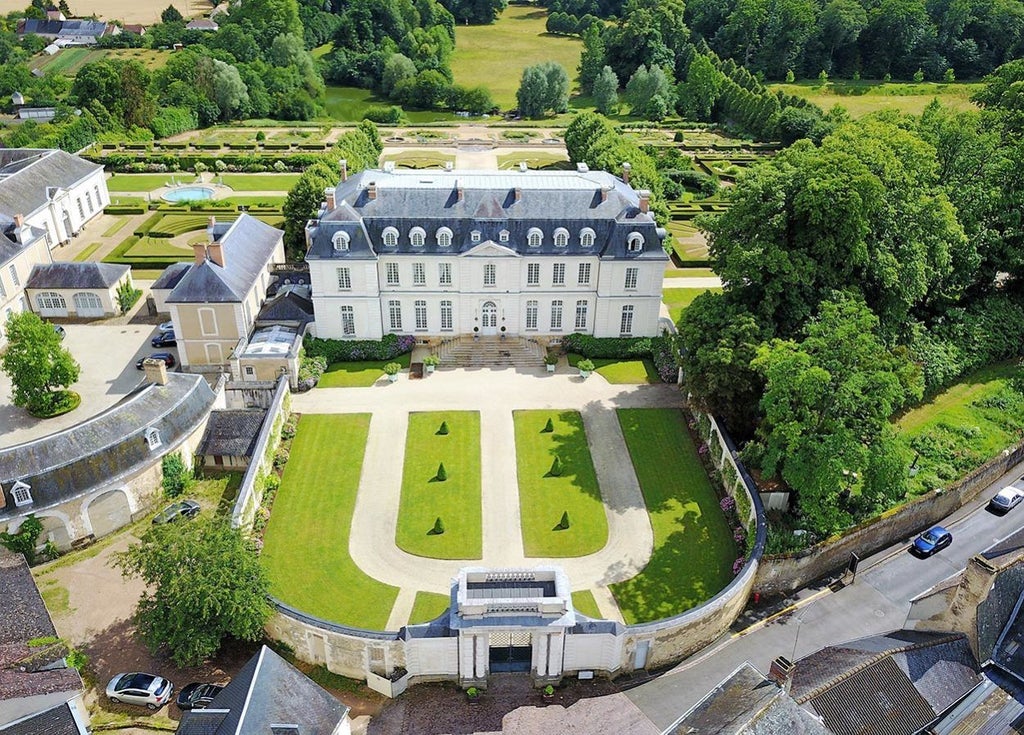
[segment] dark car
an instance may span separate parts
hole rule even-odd
[[[919,555],[924,557],[929,556],[950,545],[953,539],[952,534],[941,526],[935,526],[923,533],[914,540],[913,545],[913,550]]]
[[[151,343],[152,347],[157,347],[176,346],[176,337],[174,331],[165,331],[152,338]]]
[[[173,684],[163,677],[141,672],[119,674],[112,678],[106,688],[106,694],[112,703],[125,703],[145,706],[151,710],[159,709],[171,699],[173,691]]]
[[[180,690],[176,700],[176,705],[182,710],[204,709],[209,706],[214,697],[224,688],[219,685],[208,683],[196,683],[189,684]]]
[[[176,521],[182,518],[190,519],[195,517],[199,513],[201,509],[199,504],[192,500],[183,500],[170,505],[155,516],[152,521],[153,524],[159,525]]]
[[[136,368],[140,370],[144,368],[143,364],[146,359],[151,359],[162,360],[168,368],[172,368],[177,364],[174,356],[172,353],[164,352],[155,353],[139,358],[136,363]]]
[[[63,326],[56,324],[51,324],[54,331],[62,341],[66,335],[66,331]]]

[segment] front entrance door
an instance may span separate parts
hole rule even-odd
[[[494,301],[486,301],[481,307],[481,331],[483,335],[493,335],[497,334],[498,308]]]
[[[532,662],[532,636],[530,632],[518,632],[493,632],[489,634],[489,670],[493,673],[520,672],[530,672]]]

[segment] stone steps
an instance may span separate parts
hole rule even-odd
[[[442,343],[434,352],[441,358],[441,366],[471,368],[494,367],[537,368],[543,367],[545,352],[541,346],[531,341],[515,337],[502,339],[498,337],[483,337],[476,339],[469,337],[461,337]]]

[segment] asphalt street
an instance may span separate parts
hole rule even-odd
[[[732,632],[649,683],[625,693],[661,730],[671,725],[746,660],[765,673],[772,659],[780,655],[796,660],[826,646],[903,628],[913,599],[964,568],[969,559],[1024,526],[1024,504],[999,517],[986,509],[987,501],[1001,488],[1013,483],[1024,489],[1024,464],[1020,464],[942,523],[954,535],[953,545],[924,560],[909,553],[910,537],[862,561],[855,582],[834,592],[825,584],[803,590],[788,600],[786,607],[757,621],[757,610],[742,617]]]

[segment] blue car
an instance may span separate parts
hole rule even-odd
[[[953,539],[952,534],[947,530],[940,526],[935,526],[918,536],[913,543],[913,550],[919,555],[923,557],[929,556],[950,545]]]

